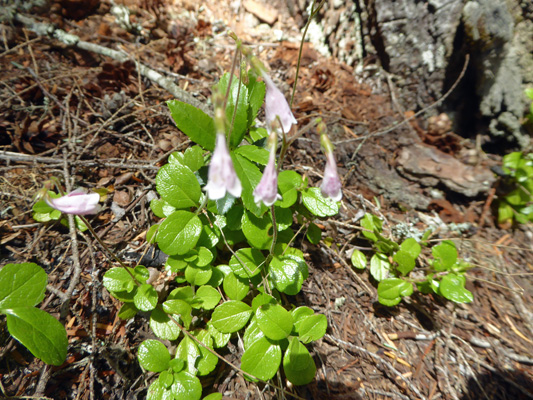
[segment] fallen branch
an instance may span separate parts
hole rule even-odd
[[[27,28],[40,36],[45,36],[53,38],[69,46],[76,47],[91,52],[106,56],[120,62],[124,62],[131,59],[134,62],[139,73],[166,90],[177,99],[200,109],[210,116],[212,112],[205,104],[198,100],[175,84],[168,78],[146,66],[124,53],[102,46],[82,40],[76,35],[71,34],[48,23],[41,23],[19,13],[14,15],[14,19],[23,24]]]

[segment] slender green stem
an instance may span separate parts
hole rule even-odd
[[[303,49],[304,44],[306,35],[311,22],[311,21],[318,12],[321,9],[325,2],[325,0],[322,0],[316,8],[314,7],[317,0],[313,0],[311,7],[311,12],[305,25],[303,34],[302,35],[302,39],[300,45],[297,64],[296,74],[293,86],[290,103],[291,108],[293,103],[298,80],[299,73]]]
[[[237,97],[235,100],[235,104],[229,131],[227,139],[228,139],[228,145],[230,142],[231,134],[232,134],[237,111],[238,109],[239,98],[241,89],[242,75],[242,71],[239,67],[239,80],[237,93]],[[242,54],[238,50],[239,56],[239,66],[242,56]],[[228,89],[231,90],[231,83],[229,83]],[[233,72],[232,70],[232,74],[233,76]],[[225,106],[226,108],[226,103]]]
[[[206,206],[208,201],[208,198],[207,193],[204,197],[204,198],[201,205],[200,205],[196,211],[195,215],[199,215]]]
[[[117,261],[128,273],[131,277],[137,286],[141,286],[140,282],[136,278],[131,271],[129,267],[127,267],[121,259],[112,251],[108,247],[101,239],[98,235],[94,230],[88,220],[83,216],[79,215],[79,217],[85,224],[89,230],[92,235],[111,257]]]

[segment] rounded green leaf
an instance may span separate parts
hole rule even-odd
[[[66,358],[68,343],[66,332],[64,326],[57,320],[43,310],[32,307],[16,307],[3,310],[6,314],[7,328],[11,335],[25,346],[32,354],[48,364],[57,365],[62,365]]]
[[[174,380],[173,372],[169,370],[166,370],[161,372],[159,377],[158,379],[161,384],[164,388],[169,389],[172,384]]]
[[[259,327],[266,337],[273,340],[279,340],[284,339],[289,336],[293,328],[293,319],[291,313],[286,310],[280,305],[267,303],[258,308],[256,312],[256,317]]]
[[[222,393],[214,392],[216,393],[212,393],[202,399],[203,400],[221,400],[223,396]]]
[[[307,230],[306,236],[310,243],[315,245],[319,243],[321,239],[322,232],[320,228],[315,224],[314,223],[310,223]]]
[[[252,247],[265,250],[270,248],[272,241],[272,219],[269,212],[260,217],[256,216],[249,211],[245,211],[242,220],[242,230],[247,240]]]
[[[212,118],[204,112],[196,107],[187,103],[177,100],[166,101],[173,119],[179,129],[189,137],[194,142],[206,149],[212,151],[214,150],[215,144],[216,131],[213,118]]]
[[[305,317],[298,327],[300,342],[307,343],[317,340],[321,338],[325,335],[327,327],[327,319],[325,315],[320,314],[316,314]]]
[[[138,359],[141,366],[145,369],[152,372],[161,372],[169,368],[170,355],[168,350],[164,344],[156,340],[149,339],[142,342],[138,350]]]
[[[133,303],[123,303],[121,307],[118,314],[119,318],[125,320],[133,318],[137,313],[139,311],[135,306]]]
[[[354,249],[351,256],[351,261],[353,266],[358,269],[365,269],[366,267],[367,261],[366,257],[364,253],[357,249]]]
[[[188,167],[175,163],[170,163],[161,167],[156,177],[156,188],[162,199],[172,206],[178,209],[185,209],[191,207],[198,206],[201,193],[201,187],[194,173]]]
[[[251,320],[246,329],[243,336],[243,342],[245,350],[249,348],[254,342],[260,338],[265,337],[259,326],[257,322],[257,318],[254,316]]]
[[[202,224],[200,218],[192,212],[184,211],[177,211],[162,222],[159,231],[157,239],[160,249],[165,253],[169,255],[184,255],[195,246],[200,236],[202,229]]]
[[[279,173],[278,178],[278,183],[279,191],[283,199],[277,201],[276,205],[283,208],[287,208],[292,206],[297,200],[298,196],[298,190],[303,187],[303,180],[300,174],[294,171],[290,170],[284,170]]]
[[[218,362],[218,358],[212,353],[202,346],[198,345],[200,352],[200,357],[197,362],[198,376],[204,376],[208,374],[214,370]],[[198,331],[193,332],[194,336],[202,343],[211,349],[213,348],[213,339],[208,331],[202,329]]]
[[[381,232],[383,223],[380,218],[372,214],[366,213],[360,222],[361,227],[365,229],[362,233],[366,238],[374,242],[376,242],[378,239],[374,232]]]
[[[269,380],[275,375],[278,370],[281,360],[282,355],[280,346],[272,343],[266,338],[262,337],[252,343],[250,347],[245,350],[241,360],[241,369],[246,372],[262,380]]]
[[[413,238],[408,238],[402,242],[400,246],[401,250],[410,254],[412,258],[416,259],[419,255],[421,251],[421,247],[419,243]]]
[[[227,301],[216,308],[213,313],[211,321],[214,327],[219,331],[223,333],[233,333],[243,328],[248,321],[252,313],[252,308],[243,302],[237,301]]]
[[[197,360],[200,356],[200,351],[197,344],[188,336],[184,336],[177,347],[175,357],[180,359],[185,362],[185,370],[190,373],[195,375],[197,370],[196,364]]]
[[[194,299],[193,308],[201,308],[205,310],[211,310],[217,306],[221,299],[221,295],[216,289],[211,286],[201,286],[197,291]]]
[[[388,276],[391,265],[386,255],[379,253],[375,253],[372,257],[370,261],[370,273],[374,279],[376,279],[378,282],[384,279]]]
[[[261,272],[261,266],[265,259],[262,253],[258,250],[254,248],[244,248],[238,250],[235,255],[231,257],[229,264],[234,274],[240,277],[246,278],[250,278],[257,275]]]
[[[401,301],[401,297],[408,296],[413,293],[413,289],[412,284],[402,279],[394,278],[389,278],[381,281],[378,285],[378,301],[382,304],[388,306],[393,306],[397,304]]]
[[[313,187],[302,191],[302,202],[307,209],[314,215],[320,217],[335,216],[339,210],[338,203],[329,198],[325,198],[321,193],[320,188]]]
[[[178,326],[171,320],[167,314],[158,308],[156,308],[151,312],[150,321],[150,326],[152,330],[156,336],[162,339],[169,340],[176,340],[180,334],[180,330]]]
[[[276,299],[272,296],[268,294],[264,293],[259,293],[252,301],[252,308],[255,313],[259,307],[265,304],[277,304],[277,303]]]
[[[231,272],[224,279],[223,283],[223,287],[224,291],[228,297],[232,300],[242,300],[248,294],[249,290],[249,280],[245,278],[238,277]]]
[[[179,315],[182,321],[191,321],[192,317],[191,316],[192,306],[184,300],[178,299],[169,299],[162,304],[164,312],[170,314]]]
[[[400,250],[394,254],[393,259],[398,265],[397,270],[401,272],[405,276],[414,269],[415,265],[415,258],[413,258],[411,254],[403,250]]]
[[[439,287],[439,293],[447,299],[457,303],[465,303],[473,301],[473,296],[471,292],[464,287],[465,285],[466,279],[463,275],[459,275],[451,273],[442,277]]]
[[[22,263],[18,264],[6,264],[0,271],[0,309],[28,306],[33,306],[39,303],[43,300],[47,281],[47,274],[41,267],[34,263]]]
[[[173,399],[171,391],[166,389],[158,379],[153,382],[149,387],[147,395],[146,400],[171,400]]]
[[[275,256],[270,263],[269,268],[270,276],[275,287],[281,292],[291,295],[295,295],[300,291],[306,275],[306,265],[302,258],[300,263],[294,258],[288,255],[281,257]]]
[[[202,386],[198,378],[192,374],[184,371],[174,374],[174,382],[171,387],[171,391],[174,396],[174,400],[198,400],[201,398],[202,390]]]
[[[136,308],[142,311],[150,311],[154,309],[157,305],[158,301],[158,295],[155,289],[152,285],[148,284],[142,284],[138,289],[134,297],[134,304]]]
[[[448,270],[456,263],[458,256],[457,250],[455,244],[451,241],[447,240],[433,247],[432,248],[432,253],[435,260],[434,267],[436,271],[444,271]]]
[[[185,269],[185,277],[188,283],[196,286],[205,285],[210,279],[212,275],[212,266],[203,267],[199,267],[190,265]]]
[[[200,247],[196,250],[198,250],[198,257],[196,261],[195,260],[195,265],[199,267],[203,267],[209,265],[212,261],[214,257],[212,252],[208,249],[205,247]]]
[[[299,333],[299,329],[301,324],[306,317],[314,314],[314,311],[310,308],[305,306],[301,306],[296,308],[291,311],[292,317],[293,315],[294,327],[294,332],[298,334]]]
[[[223,333],[219,331],[213,326],[211,322],[210,321],[207,325],[208,331],[211,336],[213,339],[215,348],[225,347],[231,337],[231,333]]]
[[[316,373],[316,366],[307,349],[297,338],[293,337],[284,355],[283,364],[285,375],[290,382],[295,385],[304,385],[309,383],[313,380]]]
[[[107,271],[104,275],[103,280],[103,284],[105,288],[111,292],[115,292],[126,291],[129,287],[130,283],[133,283],[132,277],[130,275],[124,268],[120,267],[114,267]]]

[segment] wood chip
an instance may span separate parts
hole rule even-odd
[[[276,21],[278,17],[278,12],[273,8],[267,5],[265,5],[253,0],[246,0],[243,4],[245,9],[249,12],[255,16],[260,20],[272,26]]]

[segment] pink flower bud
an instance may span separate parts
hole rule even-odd
[[[218,133],[216,137],[216,143],[209,167],[208,174],[208,182],[205,188],[209,199],[214,200],[223,198],[228,191],[233,197],[240,197],[242,190],[241,183],[235,172],[231,157],[226,143],[226,139],[224,133]]]
[[[271,79],[266,73],[262,73],[262,76],[266,85],[265,110],[266,122],[268,127],[279,118],[283,132],[286,134],[290,131],[292,124],[296,125],[297,122],[292,113],[289,105],[284,96]]]
[[[330,151],[326,151],[326,165],[323,180],[321,186],[320,185],[321,192],[324,197],[328,197],[335,201],[340,201],[342,198],[342,189],[340,180],[338,175],[336,161],[333,153],[330,149]]]
[[[276,145],[277,133],[272,131],[269,138],[270,148],[270,153],[268,162],[264,170],[263,175],[259,183],[256,187],[253,193],[255,203],[259,205],[261,201],[267,206],[273,205],[281,197],[278,193],[278,175],[275,163],[276,151]]]
[[[94,214],[100,210],[100,206],[98,204],[100,197],[98,193],[86,193],[85,189],[79,188],[66,195],[55,199],[45,195],[45,200],[48,205],[61,212],[67,214],[83,215]]]

